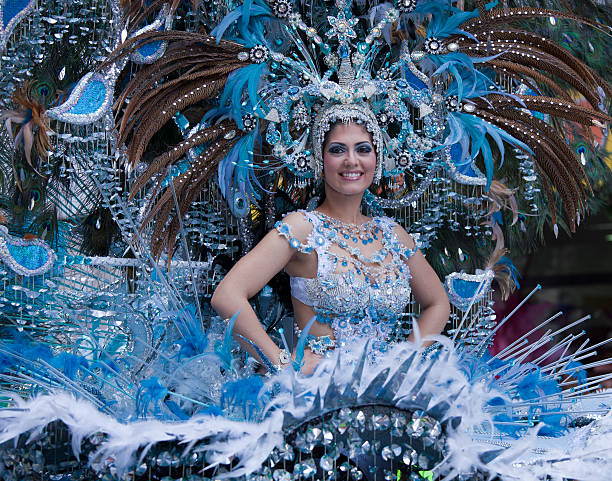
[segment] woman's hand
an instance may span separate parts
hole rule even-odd
[[[304,354],[302,362],[302,366],[299,373],[306,375],[311,375],[314,371],[319,362],[323,359],[323,355],[313,353],[309,348],[304,349]],[[295,354],[294,352],[293,357],[295,361]]]

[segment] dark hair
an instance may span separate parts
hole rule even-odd
[[[321,148],[322,155],[324,154],[325,148],[329,141],[329,137],[336,126],[340,124],[345,124],[347,123],[341,120],[337,120],[331,123],[329,128],[325,134]],[[367,132],[369,136],[373,145],[373,137],[371,132],[369,132],[363,123],[355,123],[358,125],[366,132]],[[322,163],[322,158],[321,161]]]

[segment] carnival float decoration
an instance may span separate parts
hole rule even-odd
[[[506,296],[520,280],[509,256],[514,249],[531,249],[544,229],[574,232],[612,180],[605,149],[611,91],[605,54],[611,35],[606,9],[588,17],[520,2],[424,0],[374,1],[179,1],[53,0],[48,2],[3,0],[0,36],[1,143],[0,322],[0,378],[4,406],[0,411],[0,477],[7,480],[120,480],[317,479],[383,480],[454,479],[591,479],[612,477],[610,396],[596,392],[603,378],[586,378],[596,347],[570,329],[588,318],[552,328],[560,313],[539,323],[541,338],[528,343],[525,335],[492,357],[487,349],[495,334],[516,312],[496,320],[493,292]],[[308,329],[297,336],[287,298],[288,279],[280,273],[251,301],[261,322],[275,340],[298,353],[291,367],[262,378],[231,335],[235,317],[225,321],[216,316],[208,301],[227,270],[289,211],[316,208],[319,191],[321,144],[329,124],[350,118],[368,124],[379,158],[375,182],[364,198],[364,213],[391,216],[412,233],[443,281],[453,308],[446,331],[430,349],[403,341],[415,330],[420,307],[412,300],[394,327],[393,342],[383,349],[359,338],[350,349],[331,351],[311,377],[298,374]]]

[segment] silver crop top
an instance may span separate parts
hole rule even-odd
[[[409,270],[405,261],[415,253],[418,247],[410,250],[400,242],[394,230],[396,222],[387,217],[376,217],[359,226],[345,224],[316,211],[299,211],[313,227],[306,240],[302,242],[293,236],[290,225],[284,222],[278,222],[275,227],[289,242],[292,247],[306,254],[316,252],[318,264],[315,278],[290,277],[292,296],[306,305],[311,306],[317,315],[317,321],[331,323],[337,340],[359,337],[376,338],[379,342],[387,339],[410,299]]]

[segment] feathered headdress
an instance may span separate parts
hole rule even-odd
[[[132,187],[132,197],[154,178],[149,209],[142,223],[156,220],[151,241],[156,257],[166,248],[172,253],[182,217],[198,193],[211,178],[215,177],[234,214],[242,217],[260,197],[259,175],[285,169],[299,186],[305,186],[318,175],[321,138],[331,119],[360,120],[372,133],[379,153],[380,178],[391,178],[428,164],[454,168],[477,162],[484,164],[487,190],[492,183],[495,155],[503,162],[507,145],[532,157],[549,198],[554,188],[560,193],[572,231],[591,191],[580,161],[544,116],[556,117],[588,126],[610,122],[603,103],[612,90],[601,77],[565,50],[541,36],[509,27],[514,21],[554,15],[604,28],[594,22],[539,8],[506,9],[479,1],[474,11],[461,11],[446,0],[405,0],[373,6],[369,24],[355,12],[360,8],[341,0],[320,19],[313,9],[308,16],[288,0],[251,0],[233,10],[208,34],[173,31],[148,31],[126,40],[106,62],[113,62],[152,42],[168,43],[162,58],[134,74],[116,101],[118,136],[132,168],[140,162],[152,137],[169,121],[198,117],[185,139],[154,159],[141,173]],[[564,82],[572,86],[586,97],[591,106],[579,106],[564,92]],[[169,172],[185,155],[188,160],[178,175]]]

